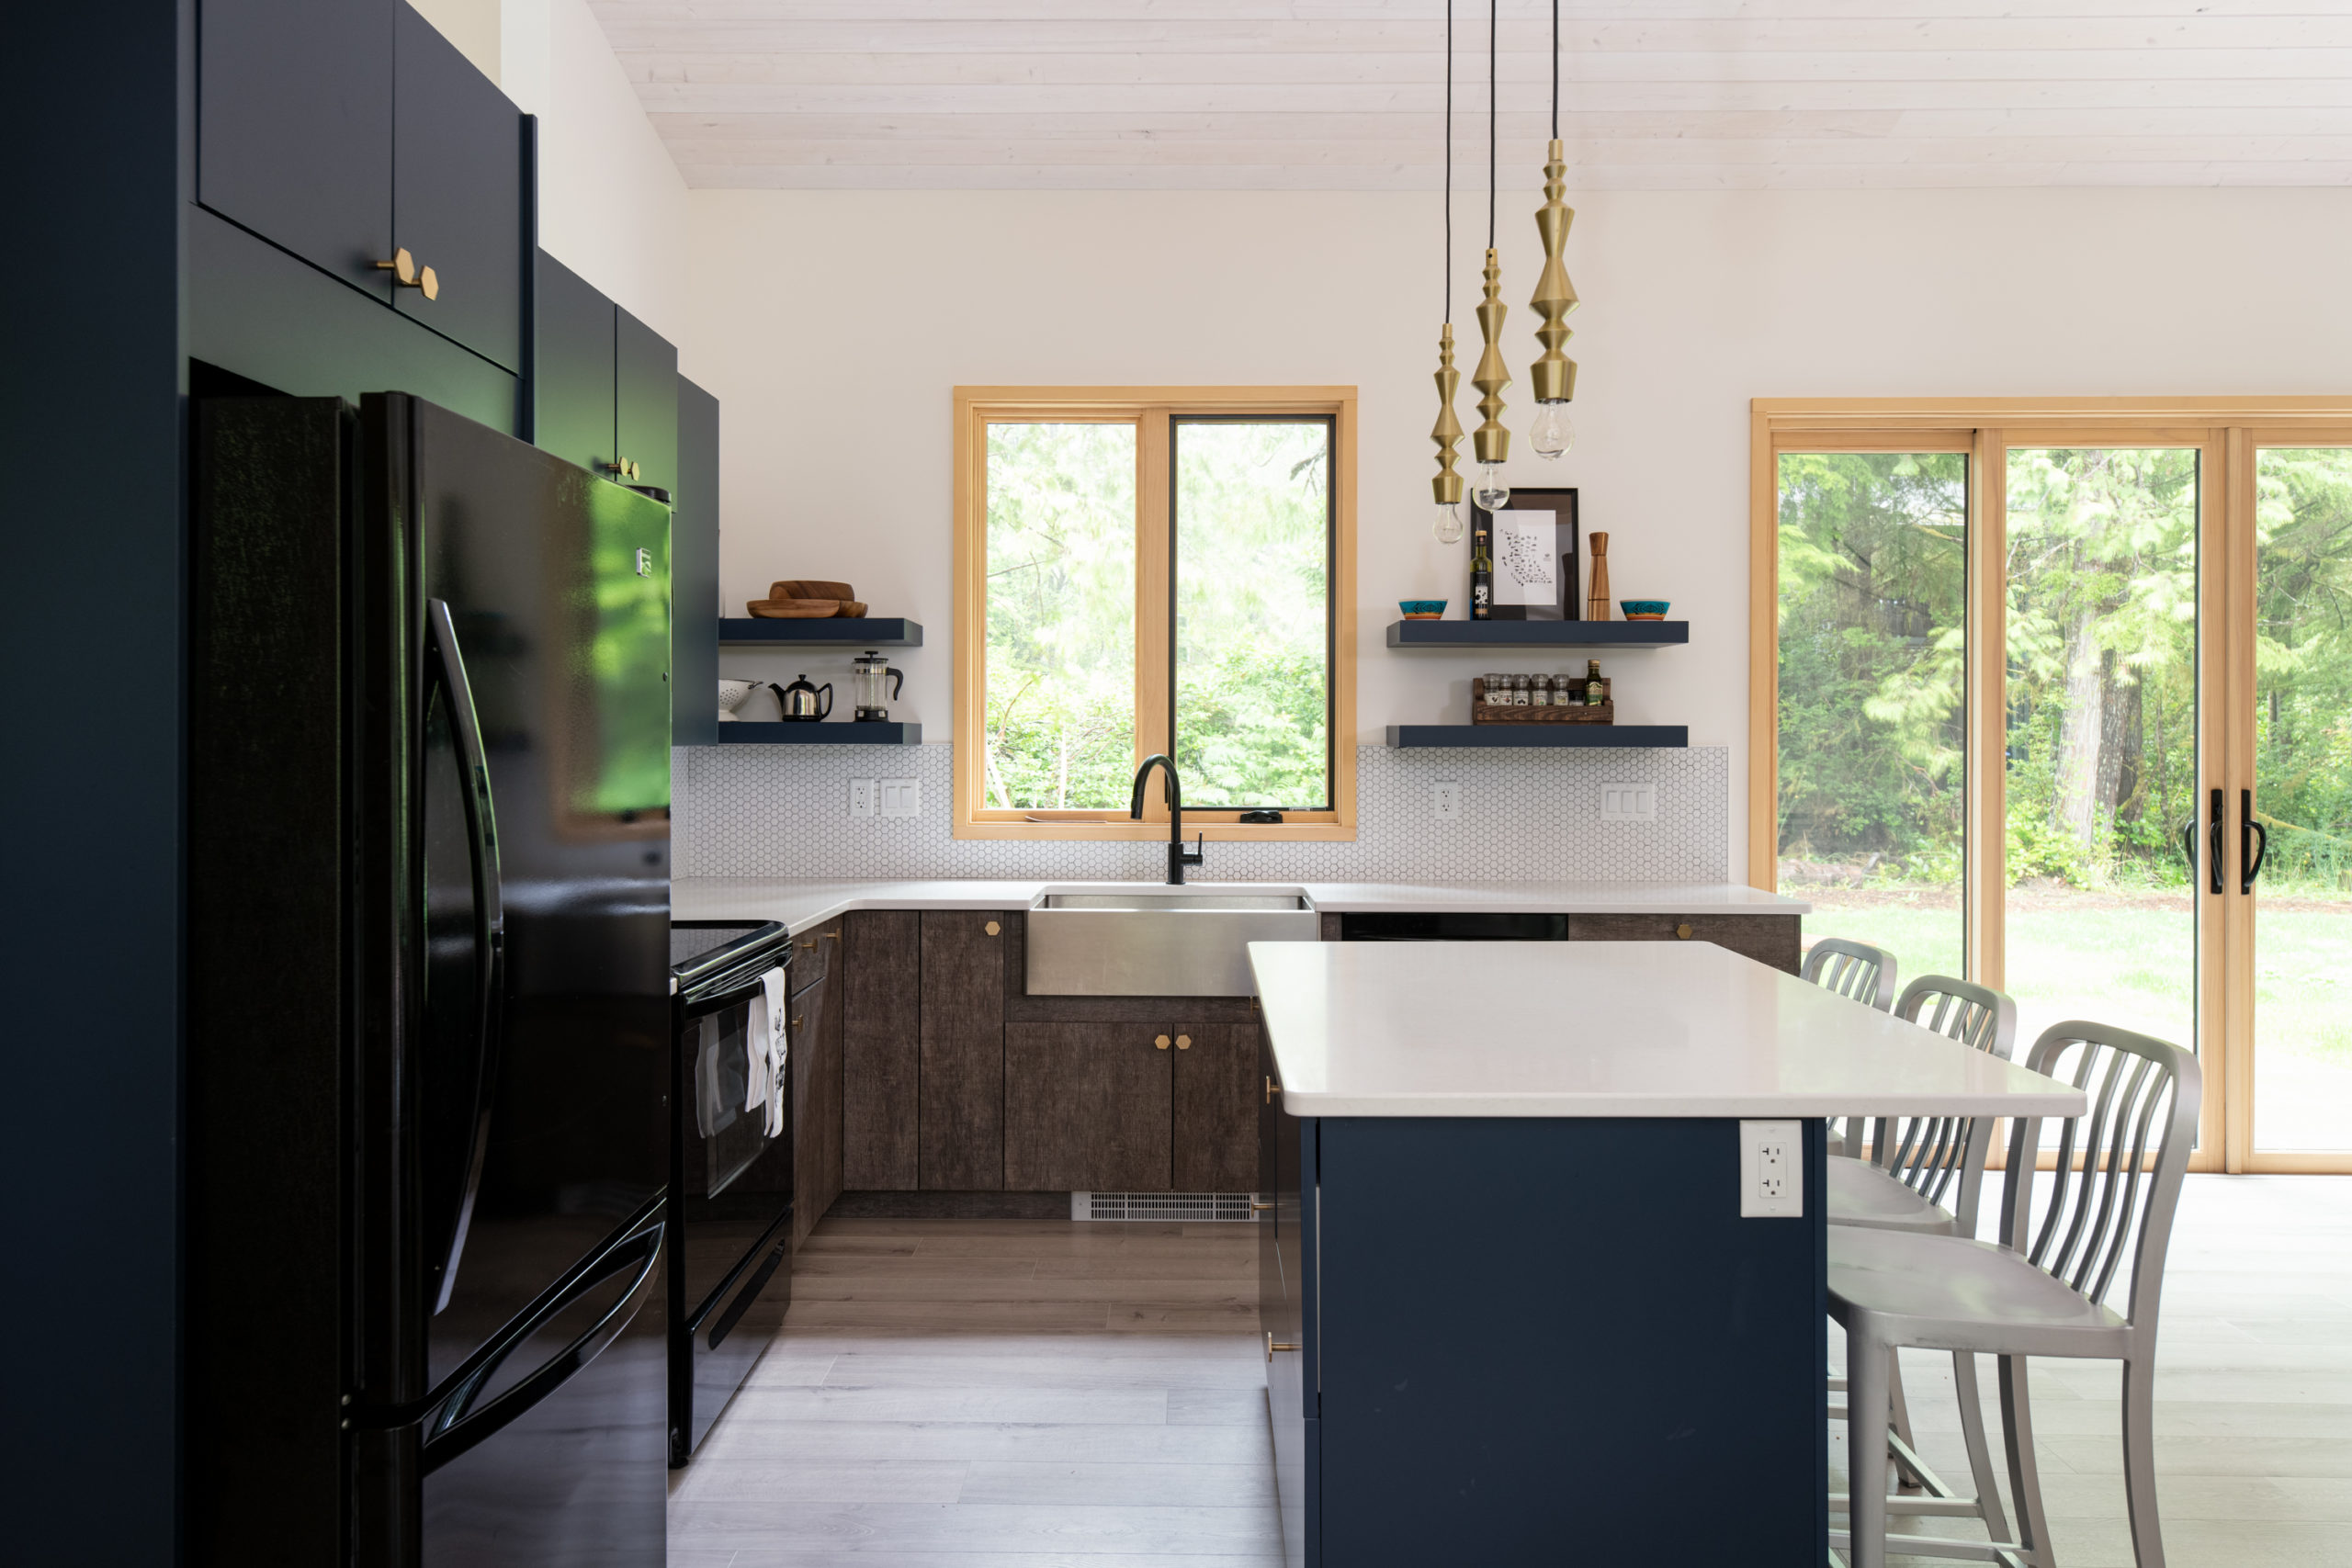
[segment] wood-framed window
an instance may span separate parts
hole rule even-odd
[[[1356,396],[1354,388],[963,388],[955,390],[955,835],[962,838],[1152,839],[1169,831],[1161,784],[1149,784],[1141,822],[1129,818],[1133,773],[1146,756],[1169,754],[1182,773],[1185,831],[1220,840],[1354,838],[1354,604]]]
[[[2352,1042],[2330,987],[2352,946],[2352,397],[2254,399],[1758,400],[1751,409],[1751,691],[1748,880],[1814,899],[1806,928],[1893,948],[1906,981],[1925,972],[1960,973],[2018,998],[2019,1059],[2043,1026],[2078,1015],[2135,1028],[2196,1050],[2204,1070],[2197,1169],[2352,1172]]]

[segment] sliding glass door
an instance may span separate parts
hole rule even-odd
[[[1757,404],[1755,419],[1749,881],[1811,900],[1807,936],[1842,935],[1892,949],[1905,977],[1956,973],[2009,992],[2019,1004],[2019,1055],[2044,1027],[2073,1016],[2119,1023],[2194,1049],[2205,1068],[2200,1168],[2352,1171],[2352,409],[2305,400],[2147,404],[2090,400]]]

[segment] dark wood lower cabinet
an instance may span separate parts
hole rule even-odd
[[[1012,1023],[1004,1029],[1005,1083],[1004,1187],[1015,1190],[1164,1191],[1170,1189],[1172,1037],[1163,1029],[1135,1023]]]
[[[1800,917],[1793,915],[1574,914],[1567,917],[1570,941],[1662,942],[1704,941],[1794,975],[1800,968]]]
[[[913,1190],[919,1183],[920,1068],[922,1027],[921,916],[913,911],[856,911],[843,917],[840,982],[843,1004],[843,1156],[845,1187],[855,1190]]]
[[[1245,1192],[1254,1190],[1258,1159],[1258,1026],[1254,1023],[1180,1024],[1173,1053],[1173,1190],[1187,1192]]]
[[[970,1191],[998,1190],[1005,1186],[1004,1104],[1004,1005],[1003,912],[928,911],[921,914],[921,1025],[919,1162],[917,1185],[922,1190]]]
[[[843,923],[836,919],[800,938],[792,973],[804,984],[794,998],[795,1053],[790,1077],[794,1108],[794,1246],[802,1242],[844,1189],[844,985],[837,961]]]

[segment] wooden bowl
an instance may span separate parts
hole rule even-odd
[[[782,598],[747,602],[746,608],[752,616],[759,618],[827,618],[838,615],[842,602],[835,599],[806,598]]]
[[[845,601],[854,599],[854,589],[849,583],[810,580],[789,580],[772,582],[769,600],[790,600],[797,599]]]
[[[865,603],[853,600],[845,600],[841,602],[837,614],[842,617],[863,618],[867,615],[868,606]]]

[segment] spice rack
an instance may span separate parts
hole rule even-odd
[[[1483,677],[1474,677],[1470,684],[1473,725],[1614,725],[1614,711],[1611,678],[1601,677],[1603,701],[1596,705],[1579,703],[1535,705],[1489,704],[1485,700],[1486,683]]]

